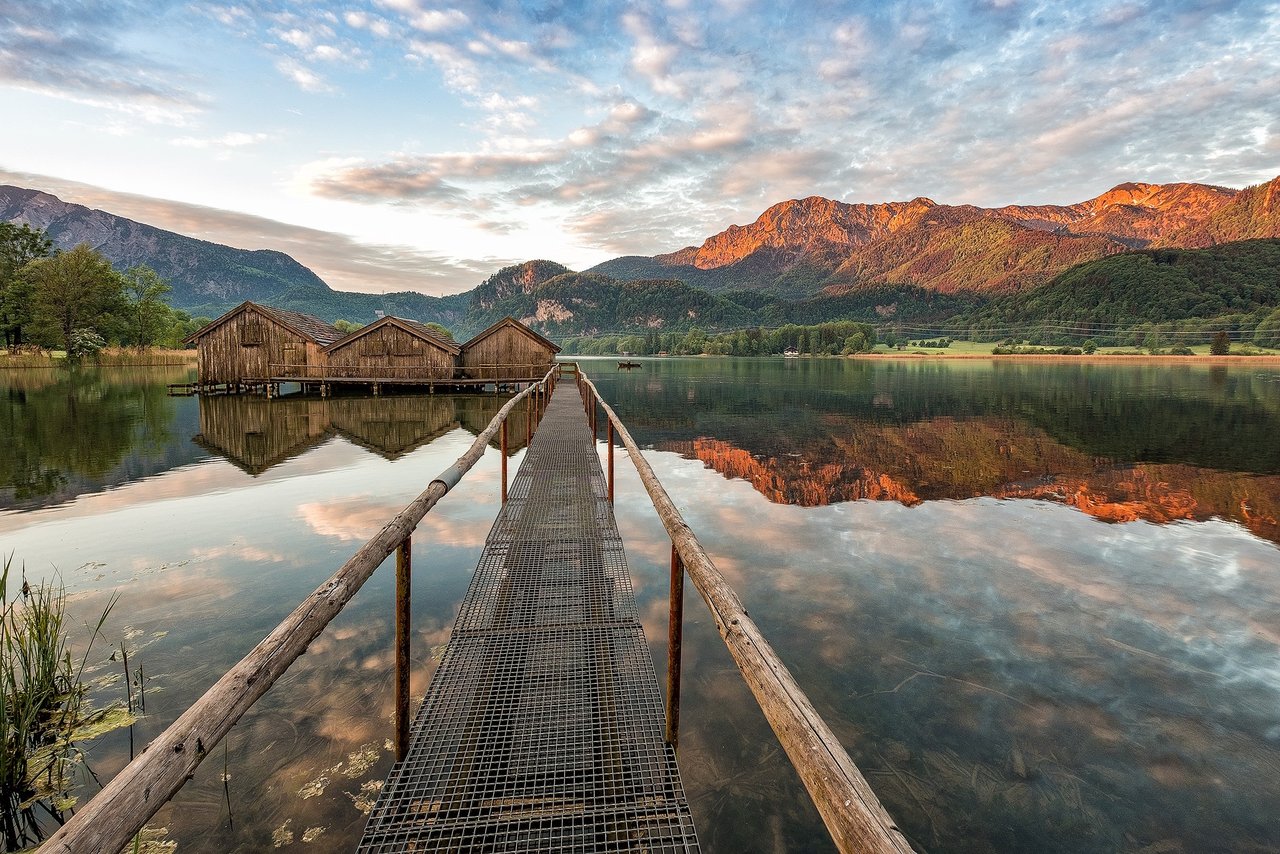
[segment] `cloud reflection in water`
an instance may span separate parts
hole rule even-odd
[[[1211,850],[1275,840],[1278,827],[1272,806],[1280,797],[1280,642],[1280,549],[1228,521],[1105,524],[1073,509],[1044,501],[979,499],[904,504],[866,501],[807,508],[769,503],[745,481],[730,481],[672,454],[652,453],[651,462],[752,613],[912,838],[927,850],[1115,851],[1165,843],[1169,850]],[[772,743],[735,671],[717,663],[719,639],[710,632],[695,633],[696,664],[686,663],[684,768],[704,833],[719,851],[769,838],[780,825],[792,840],[823,832],[786,803],[802,797],[783,758],[773,757],[763,790],[742,776],[762,757],[755,744]],[[622,511],[624,530],[636,574],[659,571],[631,543],[663,541],[657,522]],[[645,500],[633,485],[623,490],[620,506]],[[706,614],[696,598],[686,605],[689,615]]]

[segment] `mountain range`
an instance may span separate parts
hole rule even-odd
[[[843,292],[873,285],[910,285],[940,292],[1000,293],[1037,287],[1073,265],[1136,249],[1167,247],[1201,248],[1242,239],[1280,237],[1280,183],[1280,179],[1242,191],[1201,184],[1124,183],[1094,198],[1071,205],[1013,205],[996,208],[942,205],[926,198],[878,204],[848,204],[816,196],[775,204],[748,226],[733,225],[698,245],[651,257],[629,256],[608,261],[589,270],[619,278],[678,278],[713,291],[744,289],[772,290],[790,296]]]
[[[0,184],[0,221],[23,223],[44,230],[57,248],[65,250],[84,243],[100,252],[119,270],[145,263],[167,280],[172,288],[169,299],[174,306],[198,315],[215,316],[248,299],[322,314],[331,320],[342,317],[372,321],[377,310],[409,317],[427,316],[455,321],[465,313],[468,299],[455,297],[432,297],[414,291],[379,295],[334,291],[314,272],[283,252],[268,250],[246,250],[189,237],[106,212],[63,201],[47,192]]]
[[[925,318],[938,322],[998,305],[1000,317],[1018,316],[1038,292],[1064,281],[1097,283],[1112,255],[1139,259],[1118,266],[1145,277],[1143,258],[1182,258],[1182,267],[1201,271],[1189,299],[1204,312],[1253,311],[1274,303],[1276,283],[1264,281],[1275,251],[1267,239],[1280,238],[1280,177],[1243,191],[1195,183],[1123,183],[1092,199],[1069,205],[1011,205],[995,208],[940,204],[923,197],[904,202],[851,204],[815,196],[774,204],[747,226],[732,225],[698,245],[652,256],[623,256],[578,273],[552,261],[532,261],[499,270],[471,291],[441,298],[411,292],[377,295],[334,291],[306,267],[279,251],[238,249],[188,237],[62,200],[37,190],[0,185],[0,218],[44,229],[60,249],[88,242],[121,269],[145,262],[171,282],[173,305],[196,314],[216,315],[246,299],[367,323],[380,311],[442,324],[465,336],[510,313],[554,336],[635,330],[738,327],[757,323],[814,322],[841,317],[871,320]],[[1246,259],[1241,287],[1253,289],[1247,299],[1195,300],[1223,264],[1239,265]],[[1222,244],[1259,240],[1227,255],[1213,251]],[[1206,255],[1167,253],[1172,249],[1209,250]],[[1088,301],[1077,283],[1068,298]]]

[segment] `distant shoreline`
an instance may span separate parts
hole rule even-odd
[[[1068,362],[1115,363],[1209,364],[1216,365],[1253,364],[1280,365],[1280,354],[1225,356],[1201,355],[1160,355],[1142,354],[1130,355],[1097,353],[1089,355],[1037,354],[980,354],[974,353],[960,354],[909,352],[855,354],[847,358],[890,360],[979,360]]]
[[[806,355],[795,357],[786,357],[787,361],[810,360],[838,360],[842,359],[916,361],[924,360],[959,361],[990,360],[994,361],[1073,362],[1136,364],[1150,363],[1165,364],[1225,365],[1264,365],[1280,367],[1280,353],[1268,354],[1215,356],[1206,354],[1194,354],[1190,356],[1138,354],[1129,355],[1096,353],[1089,355],[1068,355],[1052,353],[1034,354],[1014,354],[917,352],[885,352],[842,355]],[[785,357],[776,354],[761,356],[736,356],[705,354],[676,356],[662,355],[627,356],[574,354],[560,359],[566,362],[581,360],[606,361],[630,360],[703,359],[735,358],[744,359],[781,359]]]

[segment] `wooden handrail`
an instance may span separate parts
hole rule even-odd
[[[578,371],[585,404],[601,407],[623,443],[690,579],[708,606],[726,646],[799,775],[840,851],[880,854],[907,854],[913,850],[847,753],[751,618],[740,599],[699,543],[626,428],[584,372]]]
[[[379,565],[411,535],[419,522],[478,460],[517,402],[553,384],[561,369],[557,365],[539,381],[508,400],[464,454],[352,556],[330,579],[320,586],[265,638],[150,744],[39,849],[46,854],[118,854],[166,802],[194,775],[196,768],[254,702],[266,692],[350,600]]]
[[[492,371],[502,369],[509,373],[526,372],[509,378],[522,380],[529,375],[536,377],[538,372],[547,372],[555,363],[546,361],[533,363],[517,363],[434,366],[403,366],[383,365],[375,366],[315,364],[267,364],[268,372],[274,377],[298,380],[319,381],[353,379],[438,379],[444,381],[455,379],[468,379],[459,374],[473,370]],[[508,380],[505,376],[496,379]]]

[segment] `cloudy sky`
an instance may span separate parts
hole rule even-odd
[[[0,182],[33,187],[173,230],[248,248],[282,248],[343,290],[453,292],[472,287],[499,265],[541,256],[581,269],[619,254],[653,254],[695,243],[733,223],[748,223],[773,202],[816,194],[851,202],[902,200],[924,195],[944,203],[1080,202],[1124,180],[1199,181],[1240,188],[1280,175],[1280,2],[949,1],[788,3],[783,0],[668,0],[664,3],[375,0],[329,3],[253,0],[223,5],[177,0],[0,0]]]

